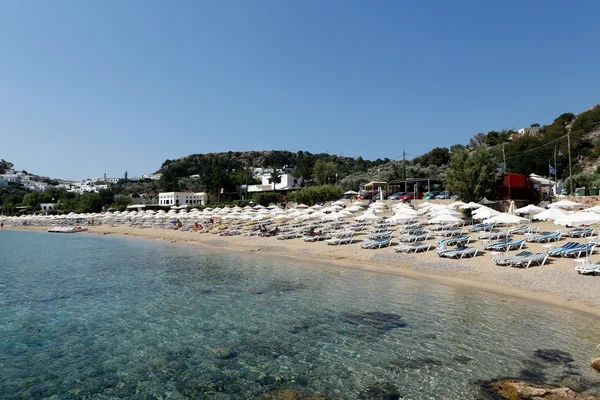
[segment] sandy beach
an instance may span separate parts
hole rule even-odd
[[[322,242],[306,242],[300,238],[279,241],[277,237],[239,236],[222,236],[212,233],[153,228],[139,228],[122,225],[90,226],[88,232],[77,234],[111,234],[206,246],[233,252],[251,252],[261,256],[274,257],[288,257],[313,262],[324,262],[348,268],[353,268],[380,273],[408,276],[444,284],[466,287],[513,296],[532,301],[543,302],[600,316],[600,276],[579,274],[574,269],[574,259],[551,257],[546,265],[532,267],[528,269],[496,266],[491,260],[492,256],[489,251],[483,251],[477,257],[457,260],[441,258],[433,251],[415,254],[396,253],[392,247],[373,250],[362,249],[358,244],[332,246]],[[528,243],[526,249],[533,252],[542,252],[547,250],[542,244]],[[535,223],[542,230],[551,231],[557,229],[552,222]],[[47,227],[18,227],[11,229],[47,230]],[[582,242],[586,239],[567,239],[558,242],[557,247],[569,240]],[[482,250],[481,239],[472,244]],[[590,257],[592,263],[600,259],[596,254]],[[357,238],[364,241],[367,236],[363,234]]]

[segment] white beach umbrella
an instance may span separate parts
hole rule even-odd
[[[481,208],[483,205],[476,203],[472,202],[468,202],[470,203],[464,204],[461,206],[459,207],[462,209],[472,209]]]
[[[583,205],[582,204],[567,200],[562,200],[557,202],[553,203],[548,206],[550,208],[576,208],[583,207]]]
[[[504,224],[520,224],[529,222],[529,220],[518,216],[513,214],[505,213],[500,213],[500,214],[484,220],[483,223]]]
[[[533,217],[534,220],[544,220],[542,221],[551,220],[555,220],[563,218],[569,214],[571,214],[559,208],[550,208],[542,212],[535,214]]]
[[[334,202],[333,201],[332,205],[336,205],[343,206],[347,203],[343,200],[338,200]]]
[[[497,215],[501,213],[499,212],[486,206],[482,206],[476,210],[472,213],[472,217],[475,219],[487,219]]]
[[[346,208],[347,211],[354,212],[362,211],[363,210],[362,207],[353,205],[351,206]]]
[[[456,201],[448,205],[448,207],[453,208],[458,208],[466,204],[467,203],[465,203],[461,201]]]
[[[381,219],[381,217],[368,212],[358,216],[354,217],[355,220],[377,220]]]
[[[301,209],[305,209],[309,208],[309,206],[305,204],[300,204],[296,206],[296,208]]]
[[[394,214],[394,215],[386,219],[386,222],[391,222],[408,221],[417,219],[418,216],[406,214]]]
[[[457,217],[462,217],[461,213],[455,210],[448,208],[443,208],[441,209],[433,210],[430,214],[430,216],[447,215],[451,215]]]
[[[600,213],[600,205],[598,205],[596,206],[584,209],[583,211],[590,212]]]
[[[447,214],[442,214],[434,217],[427,221],[431,224],[441,224],[456,223],[460,223],[465,221],[456,216]]]
[[[594,213],[579,211],[568,215],[562,218],[557,219],[553,222],[557,225],[571,226],[590,225],[595,224],[600,222],[600,215]]]
[[[534,215],[544,211],[546,210],[544,209],[531,204],[527,205],[527,206],[516,209],[515,212],[517,214]]]

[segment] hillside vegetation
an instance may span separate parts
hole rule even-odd
[[[61,190],[45,193],[30,193],[21,185],[16,184],[0,187],[0,204],[6,210],[14,210],[16,206],[25,205],[33,209],[42,201],[63,200],[63,211],[95,211],[110,205],[121,209],[127,204],[153,198],[161,191],[186,191],[228,194],[227,199],[236,199],[236,193],[242,194],[241,185],[258,183],[252,177],[252,168],[280,169],[285,166],[293,168],[293,176],[302,177],[304,187],[333,185],[342,190],[357,190],[360,184],[375,180],[381,180],[399,184],[409,178],[439,180],[438,188],[449,188],[467,201],[489,196],[494,182],[504,170],[515,173],[549,176],[549,163],[557,168],[559,178],[569,188],[569,157],[568,144],[570,139],[573,180],[573,187],[600,187],[600,104],[577,115],[569,112],[560,115],[550,123],[541,126],[536,123],[530,126],[540,128],[536,134],[522,136],[511,130],[492,131],[475,135],[465,144],[455,144],[449,148],[439,147],[411,160],[391,160],[387,158],[371,160],[304,151],[293,152],[281,150],[194,154],[174,160],[166,160],[157,172],[162,173],[160,181],[135,181],[124,179],[100,193],[77,195]],[[318,201],[319,196],[330,197],[338,192],[331,189],[300,193],[302,198]],[[12,167],[12,163],[2,160],[0,170]],[[264,196],[263,201],[276,199],[278,196]]]

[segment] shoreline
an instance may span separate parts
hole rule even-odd
[[[552,264],[526,269],[497,266],[491,262],[489,252],[485,252],[483,256],[459,260],[440,259],[433,251],[414,255],[396,254],[391,247],[374,250],[365,250],[356,245],[330,246],[322,242],[308,243],[300,239],[278,240],[274,237],[264,238],[260,237],[220,236],[215,234],[152,228],[139,229],[121,225],[117,226],[89,226],[87,233],[98,235],[113,234],[119,236],[168,241],[172,243],[195,245],[217,250],[231,251],[263,257],[276,257],[345,268],[353,270],[407,277],[432,283],[501,295],[544,304],[600,317],[600,277],[579,275],[570,265],[573,259],[554,259]],[[47,227],[35,226],[4,227],[8,230],[47,231]],[[550,266],[553,274],[543,273]],[[585,283],[589,289],[582,288],[580,283]]]

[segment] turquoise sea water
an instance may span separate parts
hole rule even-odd
[[[593,317],[540,304],[406,278],[301,262],[154,241],[85,234],[66,235],[0,230],[0,398],[99,398],[170,398],[253,399],[275,389],[293,389],[306,394],[317,394],[329,399],[481,399],[480,382],[508,376],[568,385],[584,390],[597,391],[600,383],[588,365],[600,338],[600,323]]]

